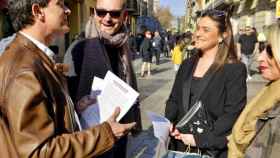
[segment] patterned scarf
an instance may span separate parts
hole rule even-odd
[[[116,48],[120,51],[118,52],[112,52],[114,53],[118,53],[118,57],[120,62],[118,64],[119,72],[118,76],[125,81],[130,85],[132,85],[132,80],[131,76],[132,70],[131,57],[129,56],[131,56],[128,45],[128,41],[129,35],[127,29],[124,27],[123,27],[120,32],[112,36],[103,32],[100,32],[100,37],[104,44],[112,48]]]

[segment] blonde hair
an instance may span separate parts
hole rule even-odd
[[[275,59],[278,63],[279,65],[280,63],[280,28],[279,24],[272,24],[274,25],[269,26],[266,31],[267,33],[267,41],[271,46],[273,55]]]

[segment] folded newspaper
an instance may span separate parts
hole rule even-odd
[[[109,118],[113,113],[116,107],[120,107],[121,110],[119,115],[116,120],[118,121],[126,114],[136,101],[139,95],[139,93],[132,88],[126,83],[118,77],[112,73],[113,72],[108,71],[104,79],[105,80],[95,77],[92,86],[92,91],[91,95],[97,98],[97,103],[89,106],[85,111],[83,111],[80,119],[82,127],[84,129],[101,123],[109,119]]]

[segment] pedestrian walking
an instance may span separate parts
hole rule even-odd
[[[136,58],[137,54],[137,46],[136,39],[132,32],[128,33],[131,34],[129,36],[128,43],[131,51],[131,55],[133,60]]]
[[[180,66],[183,61],[184,58],[182,57],[184,56],[182,51],[183,47],[182,39],[180,37],[176,42],[176,44],[172,52],[172,61],[174,65],[174,70],[177,71],[178,71]]]
[[[246,65],[247,73],[247,80],[249,80],[252,78],[250,72],[251,64],[252,66],[253,56],[257,53],[258,47],[258,43],[256,34],[250,26],[246,26],[245,30],[245,34],[241,35],[240,36],[237,45],[238,53],[238,57],[241,58],[242,62]]]
[[[154,36],[152,40],[153,51],[156,59],[156,65],[159,65],[160,63],[160,56],[162,52],[163,42],[162,44],[162,39],[158,31],[155,31],[154,34]]]
[[[152,51],[152,43],[151,38],[152,40],[152,35],[151,31],[147,30],[146,30],[144,34],[145,34],[145,37],[140,47],[140,53],[142,57],[142,61],[143,61],[141,68],[141,77],[144,77],[145,75],[145,71],[147,66],[147,75],[150,76],[151,76],[151,66],[153,54]]]

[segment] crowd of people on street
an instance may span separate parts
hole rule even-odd
[[[94,77],[104,78],[109,70],[137,91],[137,79],[132,63],[134,59],[140,57],[142,61],[140,77],[151,76],[154,56],[156,65],[161,65],[161,57],[171,58],[176,74],[175,80],[169,96],[166,102],[165,115],[171,123],[169,134],[171,138],[166,156],[174,151],[183,154],[186,150],[190,153],[199,151],[199,156],[205,158],[278,158],[280,153],[279,145],[280,131],[280,89],[280,24],[274,24],[266,28],[259,34],[251,25],[241,29],[238,34],[233,36],[229,12],[212,9],[203,11],[198,19],[195,31],[178,34],[165,33],[147,28],[142,33],[135,36],[128,29],[125,24],[127,13],[125,0],[97,0],[94,12],[89,18],[84,30],[72,42],[65,53],[63,64],[56,61],[54,50],[49,47],[56,38],[69,32],[70,28],[67,20],[71,12],[62,0],[9,0],[8,11],[15,32],[0,41],[0,152],[2,157],[9,158],[34,157],[75,157],[126,158],[128,135],[137,136],[142,130],[139,99],[136,101],[120,121],[116,121],[121,109],[117,107],[108,120],[96,126],[82,129],[80,119],[82,112],[90,106],[97,102],[96,96],[91,94],[91,89]],[[251,67],[253,59],[257,59],[259,73],[269,83],[247,104],[247,81],[252,79]],[[182,126],[176,125],[187,117],[188,121]]]

